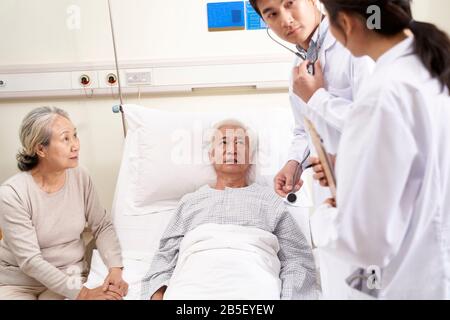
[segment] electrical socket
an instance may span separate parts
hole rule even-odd
[[[117,88],[118,86],[118,81],[117,72],[118,71],[110,69],[112,70],[102,70],[98,71],[99,87],[100,88]],[[111,83],[110,82],[110,77],[111,77],[115,78],[115,82]],[[120,71],[121,82],[123,79],[123,73],[124,72]]]
[[[152,70],[150,69],[135,69],[133,70],[126,70],[125,72],[125,76],[127,84],[127,86],[152,85]]]
[[[73,72],[71,73],[72,81],[72,87],[73,89],[77,89],[90,88],[88,89],[98,88],[98,83],[97,72],[93,71],[80,71],[78,72]],[[84,84],[82,84],[82,79],[86,77],[89,82],[90,83]]]

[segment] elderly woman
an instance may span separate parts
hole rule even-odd
[[[203,299],[226,300],[255,299],[317,299],[317,292],[315,266],[311,248],[291,215],[287,211],[283,201],[271,188],[249,183],[252,151],[249,133],[244,125],[234,120],[227,120],[216,125],[210,153],[210,158],[217,176],[216,182],[212,185],[205,185],[195,192],[187,195],[182,199],[160,242],[159,249],[142,284],[142,299]]]
[[[118,300],[127,294],[128,286],[122,279],[122,262],[120,246],[110,218],[100,203],[91,179],[87,173],[78,166],[80,145],[76,130],[65,111],[57,108],[42,107],[32,111],[25,117],[20,130],[20,137],[23,149],[17,156],[18,166],[21,171],[0,186],[0,227],[3,233],[0,249],[0,299],[44,300],[53,299],[95,299]],[[109,268],[109,274],[100,288],[88,289],[82,285],[86,278],[85,245],[81,236],[87,224],[92,232],[99,250],[105,263]]]

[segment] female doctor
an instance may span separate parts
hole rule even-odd
[[[270,29],[280,38],[295,45],[298,51],[304,53],[308,59],[318,58],[315,68],[315,76],[308,73],[308,62],[297,57],[294,62],[293,74],[291,78],[290,93],[291,105],[295,120],[295,126],[294,135],[287,164],[281,169],[274,179],[275,190],[281,197],[286,197],[288,193],[299,190],[302,184],[300,177],[306,164],[311,146],[309,135],[304,126],[303,117],[307,116],[315,125],[329,152],[336,153],[344,120],[364,78],[371,73],[374,63],[369,57],[354,58],[349,51],[340,44],[329,31],[329,19],[323,15],[317,0],[249,0],[253,7],[258,12]],[[326,254],[319,251],[317,255],[320,261],[320,268],[322,291],[323,297],[327,299],[346,298],[351,292],[345,282],[345,278],[354,270],[343,261],[339,261],[334,257],[326,257]],[[330,196],[327,190],[316,185],[314,189],[315,201],[318,205]]]
[[[311,225],[315,243],[331,253],[347,260],[376,276],[369,281],[361,284],[361,291],[370,291],[373,296],[383,299],[450,299],[450,150],[448,142],[450,138],[450,96],[450,41],[448,36],[433,25],[412,20],[410,0],[323,0],[331,21],[331,30],[337,39],[356,56],[369,55],[376,61],[376,68],[372,77],[364,84],[346,123],[339,147],[336,168],[338,188],[337,195],[337,209],[325,204],[312,216]],[[316,179],[322,179],[322,184],[326,184],[321,165],[316,165]],[[381,19],[378,29],[368,28],[370,19]],[[379,16],[371,16],[368,12],[378,12]]]

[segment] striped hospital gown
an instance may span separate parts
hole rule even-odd
[[[259,228],[275,235],[278,239],[280,248],[278,255],[281,264],[280,277],[282,285],[280,299],[316,299],[318,295],[315,267],[311,248],[295,221],[286,208],[283,200],[279,197],[269,188],[256,184],[243,188],[227,188],[223,190],[216,190],[206,185],[195,192],[183,197],[160,241],[159,249],[155,255],[149,270],[143,280],[141,293],[143,299],[149,299],[153,293],[163,286],[168,284],[176,265],[181,241],[186,234],[200,225],[208,223],[244,226]]]

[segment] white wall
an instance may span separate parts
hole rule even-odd
[[[195,58],[228,57],[247,55],[277,55],[290,56],[284,49],[274,45],[263,30],[223,32],[208,32],[207,27],[206,6],[207,0],[174,0],[170,1],[152,0],[111,0],[115,31],[120,61],[137,60],[166,60]],[[2,35],[2,42],[9,45],[2,47],[0,66],[5,65],[86,62],[106,62],[113,61],[113,51],[107,0],[0,0],[0,31]],[[79,24],[75,23],[79,15]]]
[[[152,0],[111,0],[120,60],[178,59],[193,57],[256,55],[283,55],[287,53],[281,47],[274,45],[262,30],[255,31],[207,32],[206,9],[207,0],[174,0],[170,1]],[[0,33],[1,37],[0,66],[28,64],[86,62],[113,62],[113,52],[109,21],[107,0],[0,0]],[[450,2],[446,0],[414,0],[414,13],[417,20],[426,20],[435,22],[450,33]],[[77,13],[73,8],[79,8],[80,27],[73,23]]]
[[[15,157],[20,145],[18,134],[20,123],[27,112],[36,107],[44,105],[52,105],[61,107],[68,111],[78,129],[81,142],[81,163],[91,174],[98,189],[101,200],[105,207],[110,209],[121,159],[123,140],[122,128],[120,115],[112,113],[111,108],[118,101],[113,99],[86,99],[79,101],[70,100],[12,101],[0,101],[0,178],[2,182],[17,171]],[[201,115],[201,109],[214,108],[220,110],[245,106],[250,109],[262,110],[266,107],[272,107],[289,108],[287,93],[277,93],[254,94],[248,93],[235,94],[199,95],[164,96],[144,98],[139,101],[136,96],[127,98],[127,103],[137,103],[158,109],[169,110],[191,110]]]
[[[1,0],[0,8],[0,65],[77,62],[102,61],[112,61],[112,48],[107,17],[106,0],[80,0],[76,1],[62,0]],[[117,98],[91,99],[84,97],[77,99],[0,101],[0,181],[4,181],[16,172],[15,155],[19,147],[18,132],[21,120],[27,112],[36,107],[44,105],[54,105],[66,109],[71,115],[79,130],[82,145],[81,162],[90,172],[99,190],[100,197],[105,207],[110,208],[121,158],[123,137],[120,116],[111,112],[111,106],[117,103]],[[197,110],[201,108],[226,108],[245,105],[251,108],[263,109],[264,106],[289,108],[287,92],[272,92],[261,94],[255,94],[249,91],[231,94],[218,93],[207,95],[149,96],[142,99],[140,103],[147,106],[164,109],[182,109]],[[148,28],[147,22],[141,25],[137,19],[131,24],[128,35],[122,31],[120,51],[131,58],[136,51],[135,59],[148,58],[147,53],[152,47],[170,40],[165,37],[164,29],[170,29],[170,22],[166,20],[156,38],[149,40],[137,34],[141,27]],[[418,20],[424,19],[437,22],[450,33],[450,20],[448,16],[450,5],[449,0],[416,0],[415,11]],[[67,17],[66,10],[69,4],[79,3],[83,9],[82,22],[82,29],[73,33],[63,32]],[[137,3],[150,10],[154,4],[179,3],[187,0],[175,0],[171,2],[151,0],[141,0],[125,1],[120,0],[122,6],[130,6],[132,12],[138,14]],[[132,103],[138,102],[136,96],[127,98],[127,102]],[[115,20],[124,27],[128,24],[119,17]],[[188,50],[187,42],[183,42],[182,50]],[[182,18],[179,11],[175,17]],[[238,50],[230,53],[239,54]]]
[[[434,23],[445,31],[450,35],[450,1],[446,0],[413,0],[413,12],[414,18],[418,21],[426,21]]]

